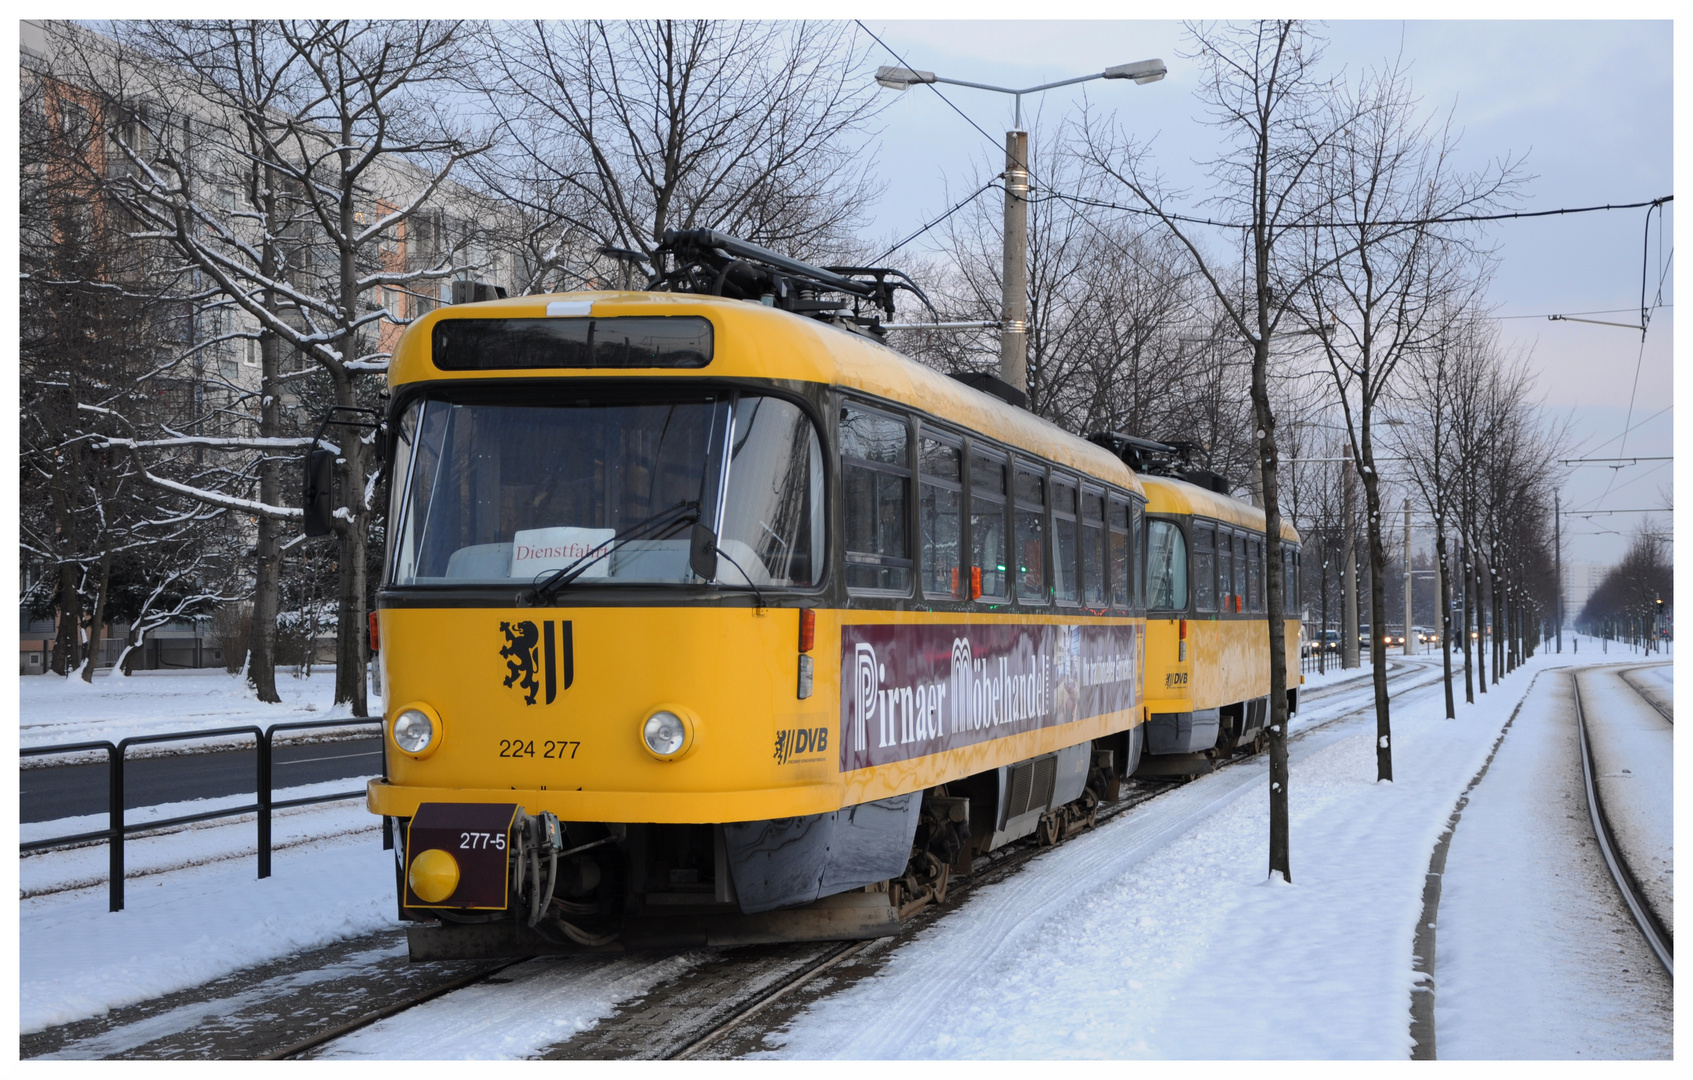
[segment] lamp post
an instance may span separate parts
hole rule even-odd
[[[1142,85],[1163,79],[1168,70],[1162,60],[1153,59],[1111,67],[1099,73],[1018,89],[947,78],[929,71],[885,66],[878,68],[874,79],[883,88],[904,91],[912,85],[942,83],[1013,95],[1014,103],[1014,128],[1006,133],[1004,240],[1002,286],[1001,379],[1027,394],[1027,292],[1026,273],[1028,184],[1028,136],[1021,123],[1021,96],[1098,79],[1126,79]]]

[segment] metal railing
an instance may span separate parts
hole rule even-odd
[[[20,758],[103,751],[107,755],[109,823],[107,829],[29,841],[20,844],[20,854],[102,840],[109,843],[109,911],[124,910],[125,853],[124,844],[126,836],[215,819],[256,813],[258,879],[271,877],[271,827],[273,810],[364,797],[364,789],[276,801],[272,797],[273,742],[277,732],[319,728],[373,726],[381,730],[381,718],[286,722],[262,729],[255,725],[130,737],[117,742],[99,741],[20,748]],[[250,804],[131,825],[125,822],[125,770],[127,749],[132,746],[245,735],[255,738],[256,758],[255,801]],[[383,817],[383,848],[392,849],[392,821]]]

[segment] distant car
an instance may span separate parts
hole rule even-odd
[[[1324,630],[1320,636],[1321,646],[1325,651],[1339,651],[1341,644],[1341,635],[1339,630]]]
[[[1432,628],[1419,626],[1414,628],[1418,643],[1427,644],[1439,643],[1440,638],[1439,632]]]

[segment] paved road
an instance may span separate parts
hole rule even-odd
[[[125,807],[132,808],[194,799],[254,793],[256,777],[256,751],[250,749],[130,760],[125,767]],[[108,812],[107,766],[101,763],[22,770],[20,777],[20,822],[33,822]],[[278,745],[274,750],[273,789],[340,779],[348,780],[347,791],[359,788],[363,780],[382,772],[380,737],[373,736],[356,740]]]

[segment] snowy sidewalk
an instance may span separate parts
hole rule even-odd
[[[1573,657],[1538,657],[1448,722],[1439,683],[1394,697],[1394,784],[1375,782],[1373,714],[1311,733],[1293,746],[1290,785],[1293,885],[1267,881],[1265,766],[1261,759],[1191,783],[1042,856],[1013,878],[977,892],[954,913],[898,949],[879,973],[816,1003],[768,1041],[775,1056],[806,1058],[1408,1058],[1409,1022],[1413,941],[1429,855],[1458,796],[1485,758],[1535,671]],[[1325,715],[1313,708],[1306,725]]]

